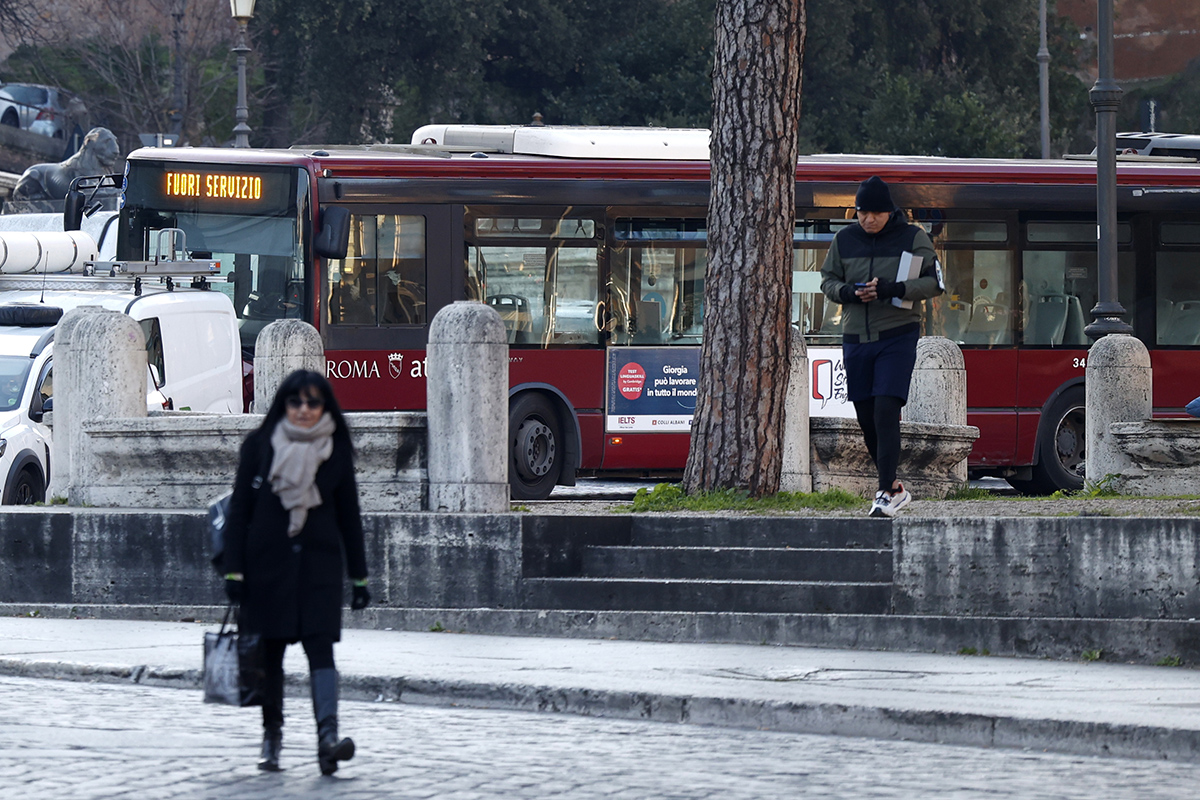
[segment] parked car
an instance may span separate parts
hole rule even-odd
[[[0,85],[0,123],[54,138],[64,139],[75,123],[71,118],[71,107],[75,98],[68,93],[55,87],[34,84],[8,83]]]

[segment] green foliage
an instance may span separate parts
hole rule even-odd
[[[1094,649],[1084,650],[1081,655],[1081,657],[1084,662],[1095,662],[1101,660],[1103,655],[1102,649]]]
[[[1171,667],[1181,667],[1184,663],[1180,656],[1172,655],[1163,658],[1156,662],[1156,666]]]
[[[958,649],[957,654],[960,655],[964,655],[973,656],[977,655],[984,656],[990,656],[990,650],[987,648],[977,649],[974,647],[965,646]]]
[[[629,509],[635,512],[708,511],[726,511],[733,510],[757,513],[785,512],[805,509],[829,511],[854,509],[863,507],[868,504],[864,499],[840,489],[810,494],[782,492],[762,498],[752,498],[745,492],[734,490],[717,490],[688,496],[678,484],[660,483],[651,490],[639,489]]]
[[[1073,491],[1059,490],[1049,495],[1048,499],[1056,500],[1071,499],[1093,499],[1116,498],[1122,497],[1117,487],[1121,476],[1113,474],[1109,474],[1099,480],[1086,482],[1083,490]]]
[[[446,630],[440,621],[435,621],[435,623],[429,627],[429,632],[445,632]]]
[[[425,123],[524,123],[539,111],[550,124],[709,126],[715,0],[471,0],[461,3],[427,0],[387,3],[376,0],[259,0],[249,30],[252,41],[249,76],[252,145],[407,141],[413,129]],[[990,156],[1034,155],[1037,148],[1037,0],[931,2],[917,0],[809,0],[801,127],[801,152],[858,152]],[[98,119],[128,132],[163,129],[171,95],[172,52],[167,34],[116,47],[101,37],[20,50],[5,64],[5,77],[57,84],[81,94]],[[226,41],[189,53],[189,142],[224,141],[232,128],[235,84],[234,62]],[[1088,118],[1087,87],[1074,75],[1080,38],[1065,19],[1054,18],[1050,36],[1053,131],[1061,149]],[[1182,105],[1200,97],[1193,81],[1163,88]],[[106,66],[121,59],[122,78]]]

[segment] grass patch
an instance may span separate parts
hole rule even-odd
[[[1068,492],[1059,490],[1049,495],[1048,499],[1057,500],[1072,498],[1073,499],[1091,499],[1118,498],[1123,497],[1116,487],[1120,476],[1111,473],[1098,481],[1086,482],[1082,490],[1075,492]]]
[[[983,656],[990,656],[990,651],[986,648],[978,649],[974,647],[964,647],[959,648],[957,652],[958,655],[974,656],[978,655]]]
[[[710,511],[732,510],[759,513],[804,510],[830,511],[835,510],[850,510],[866,507],[867,500],[838,488],[813,494],[784,492],[760,498],[752,498],[745,491],[731,490],[717,490],[688,496],[678,484],[661,483],[650,490],[638,489],[631,506],[613,510],[631,510],[635,512]]]
[[[1165,657],[1157,662],[1156,661],[1156,666],[1169,667],[1179,667],[1183,666],[1183,661],[1179,656],[1173,655]]]
[[[1103,655],[1103,650],[1098,648],[1096,649],[1084,650],[1081,655],[1081,657],[1084,662],[1095,662],[1101,660]]]

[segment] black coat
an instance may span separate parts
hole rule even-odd
[[[364,541],[351,449],[348,439],[335,433],[333,453],[318,468],[315,481],[323,502],[309,511],[305,525],[296,537],[287,536],[288,514],[266,480],[273,453],[269,433],[260,429],[249,435],[243,445],[231,501],[225,548],[225,570],[245,575],[239,625],[243,631],[261,634],[268,638],[296,641],[308,636],[327,635],[339,641],[344,597],[343,579],[348,565],[351,578],[367,578]],[[255,478],[262,475],[262,487],[254,488]]]

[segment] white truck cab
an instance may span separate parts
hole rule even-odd
[[[49,428],[44,424],[44,415],[53,405],[53,342],[56,325],[66,312],[82,306],[97,306],[128,315],[140,324],[146,339],[148,407],[214,413],[239,413],[243,411],[243,366],[237,321],[231,300],[223,293],[202,288],[177,288],[171,281],[121,274],[115,276],[81,275],[64,268],[59,274],[31,274],[0,262],[0,504],[43,502],[51,473]],[[10,255],[25,245],[24,239],[13,237]],[[38,257],[44,260],[49,250],[42,246]]]

